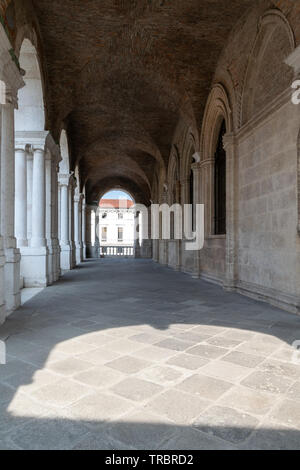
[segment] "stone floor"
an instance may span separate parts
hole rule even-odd
[[[0,449],[287,449],[300,449],[300,363],[292,346],[293,340],[300,340],[300,318],[269,306],[232,293],[225,293],[222,289],[147,261],[125,259],[88,261],[24,304],[0,329],[0,337],[7,340],[7,365],[0,365]]]

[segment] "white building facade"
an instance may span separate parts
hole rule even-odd
[[[99,206],[99,217],[98,234],[100,246],[100,255],[121,256],[133,256],[134,238],[134,225],[135,216],[133,206],[133,201],[127,200],[101,199]]]

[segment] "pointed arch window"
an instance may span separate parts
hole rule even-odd
[[[215,156],[214,188],[215,214],[215,235],[222,235],[226,234],[226,153],[223,146],[223,138],[226,133],[226,127],[225,120],[223,120],[220,130],[218,140]]]

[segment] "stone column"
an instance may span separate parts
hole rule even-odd
[[[32,233],[28,249],[22,251],[22,260],[21,264],[25,287],[42,287],[47,286],[49,282],[48,259],[48,251],[46,239],[46,165],[45,161],[46,157],[44,147],[45,141],[38,146],[34,146],[33,151],[33,169],[32,192]]]
[[[59,240],[58,223],[60,215],[60,207],[59,205],[60,201],[58,198],[59,193],[58,186],[58,172],[59,170],[58,159],[54,159],[52,162],[52,242],[53,246],[54,260],[53,281],[57,281],[61,275],[60,262],[60,251]]]
[[[12,94],[7,93],[6,98],[6,103],[2,105],[1,143],[1,231],[3,236],[5,260],[5,291],[6,311],[11,311],[20,305],[20,252],[16,247],[16,243],[14,225],[14,211],[15,189],[15,166],[14,143],[14,100]]]
[[[181,269],[181,240],[175,239],[176,249],[176,262],[175,271],[180,271]],[[176,181],[175,186],[175,202],[176,204],[180,204],[181,200],[181,186],[180,181]]]
[[[54,282],[60,277],[60,251],[58,239],[58,183],[57,179],[58,169],[58,165],[60,158],[58,147],[54,142],[50,134],[48,135],[47,142],[47,146],[49,147],[46,154],[46,236],[49,253],[48,273],[49,279],[49,284]]]
[[[54,256],[52,236],[53,216],[53,211],[52,188],[52,158],[51,153],[47,150],[45,161],[45,187],[46,191],[45,202],[45,219],[46,229],[45,233],[47,242],[48,252],[48,276],[49,284],[52,284],[54,279]]]
[[[160,213],[160,247],[159,260],[162,265],[167,266],[168,264],[168,260],[169,240],[163,239],[162,236],[163,235],[162,226],[163,221],[162,220],[162,216]],[[168,190],[167,185],[164,185],[164,189],[161,203],[163,204],[167,204],[168,202]]]
[[[79,247],[79,259],[81,263],[83,260],[83,252],[82,233],[82,224],[83,226],[82,219],[82,211],[83,201],[84,197],[83,194],[80,194],[79,208],[78,219],[79,231],[78,229]]]
[[[205,231],[205,238],[207,238],[214,233],[214,206],[214,197],[213,193],[214,189],[214,157],[205,159],[201,163],[201,180],[202,182],[200,190],[201,192],[201,200],[204,205]]]
[[[189,235],[185,233],[185,225],[184,205],[189,203],[190,182],[190,178],[185,178],[180,181],[181,190],[182,218],[182,240],[180,246],[181,271],[186,272],[187,272],[187,265],[188,261],[187,258],[187,253],[185,249],[185,244],[187,240],[187,235]]]
[[[69,222],[69,188],[70,174],[59,174],[60,201],[60,243],[61,255],[60,259],[62,271],[71,270],[71,254]]]
[[[45,229],[45,201],[46,197],[45,186],[45,153],[43,149],[39,148],[34,148],[33,169],[33,180],[32,203],[32,236],[30,246],[33,248],[40,248],[46,246]]]
[[[74,239],[74,194],[76,186],[76,180],[72,173],[70,178],[69,191],[69,236],[71,251],[71,269],[73,269],[76,265],[76,247]]]
[[[86,239],[85,237],[86,243],[86,257],[88,258],[92,258],[93,256],[92,248],[93,249],[91,240],[92,230],[92,214],[93,210],[91,205],[86,205]]]
[[[194,201],[195,209],[196,205],[201,203],[201,163],[197,162],[192,164],[193,179]],[[194,272],[192,276],[195,278],[199,278],[200,277],[201,265],[201,252],[202,251],[198,250],[195,253],[195,258]],[[194,230],[196,230],[196,212],[194,209]]]
[[[32,195],[33,173],[33,155],[32,150],[31,150],[27,152],[27,235],[28,245],[30,245],[30,242],[32,234]]]
[[[82,261],[83,256],[82,255],[82,198],[82,194],[81,194],[76,193],[74,197],[74,238],[76,249],[76,264],[80,264]]]
[[[236,149],[235,136],[231,133],[227,133],[223,138],[223,142],[226,153],[226,268],[224,288],[227,290],[231,290],[235,289],[238,279],[238,236],[237,232],[238,228],[238,177],[238,160],[236,157]]]
[[[15,234],[17,241],[17,245],[20,249],[20,247],[28,246],[27,233],[27,157],[26,152],[24,147],[22,148],[17,148],[15,151]]]
[[[94,256],[95,258],[99,258],[100,253],[100,249],[99,230],[99,213],[98,206],[94,208],[95,216],[95,239],[94,252]]]
[[[86,216],[87,218],[86,209],[86,202],[84,197],[83,195],[82,204],[82,242],[83,256],[83,260],[87,258],[86,245]]]
[[[141,258],[151,259],[152,255],[152,251],[151,228],[151,207],[147,207],[145,211],[141,211],[141,240],[142,238],[141,247]]]
[[[136,211],[134,215],[134,257],[136,258],[140,258],[141,256],[140,234],[141,227],[140,220],[140,211]]]

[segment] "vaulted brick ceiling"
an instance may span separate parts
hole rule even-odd
[[[52,128],[58,130],[62,119],[67,123],[73,164],[79,161],[82,175],[86,178],[90,199],[96,198],[102,187],[122,185],[149,198],[155,162],[167,162],[174,131],[180,117],[188,122],[200,126],[206,99],[219,55],[233,26],[254,0],[63,0],[33,0],[39,20],[51,94],[47,97],[48,117]]]

